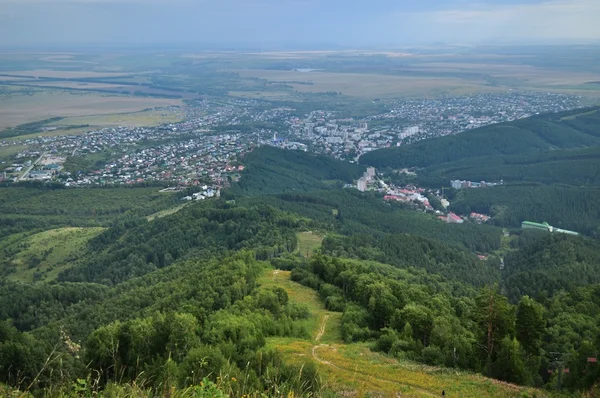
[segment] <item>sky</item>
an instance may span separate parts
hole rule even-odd
[[[440,43],[482,45],[488,44],[581,43],[600,43],[600,0],[0,0],[0,47],[70,45],[116,45],[123,46],[177,44],[203,44],[217,46],[301,46],[388,47]]]

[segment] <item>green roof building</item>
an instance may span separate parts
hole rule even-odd
[[[546,222],[542,223],[538,223],[527,221],[523,221],[521,225],[522,229],[530,229],[545,230],[543,231],[562,233],[573,235],[580,235],[576,232],[562,229],[556,228],[553,227]]]

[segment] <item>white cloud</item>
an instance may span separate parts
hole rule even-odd
[[[483,38],[501,38],[514,39],[519,38],[542,39],[600,39],[600,0],[550,0],[536,4],[490,5],[475,5],[468,9],[456,9],[432,12],[426,15],[432,22],[459,36],[460,32],[478,34]]]

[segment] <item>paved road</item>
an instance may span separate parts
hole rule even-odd
[[[28,167],[25,171],[17,180],[17,181],[21,181],[26,178],[26,177],[29,173],[37,164],[43,157],[47,152],[43,152],[40,156],[32,165]]]

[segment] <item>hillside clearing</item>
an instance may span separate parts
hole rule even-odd
[[[303,256],[310,257],[314,251],[321,245],[323,239],[324,238],[310,231],[306,232],[301,232],[297,234],[298,244],[298,250]]]
[[[382,397],[427,397],[440,396],[443,389],[448,396],[466,398],[498,397],[502,398],[532,396],[543,397],[548,395],[541,391],[517,386],[459,370],[427,366],[412,362],[399,360],[391,357],[372,352],[366,344],[344,344],[339,333],[341,324],[341,313],[327,311],[315,291],[290,280],[291,272],[266,268],[260,280],[262,287],[270,287],[279,286],[287,292],[291,302],[307,305],[312,315],[307,322],[307,329],[312,337],[309,341],[289,338],[268,338],[267,345],[283,353],[289,362],[301,365],[311,358],[317,363],[326,387],[335,391],[342,396],[361,397],[375,396]]]
[[[10,280],[23,282],[48,281],[54,280],[61,271],[74,266],[78,259],[86,252],[85,247],[88,241],[102,232],[106,228],[94,227],[92,228],[64,228],[54,229],[34,234],[13,242],[3,247],[5,259],[13,271],[6,277]]]
[[[173,208],[163,210],[153,214],[147,217],[147,220],[150,221],[170,215],[174,214],[184,208],[188,203],[186,203]]]

